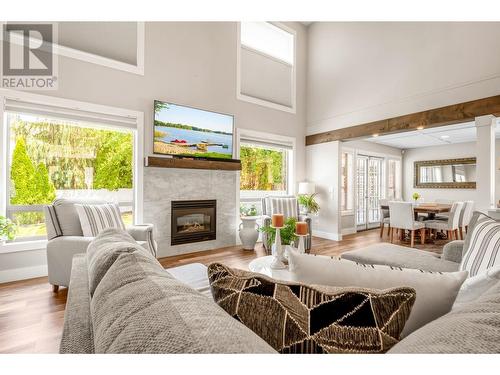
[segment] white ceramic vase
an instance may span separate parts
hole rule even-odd
[[[253,216],[251,217],[241,217],[242,222],[240,223],[239,230],[239,236],[243,246],[243,249],[248,250],[254,250],[255,245],[258,239],[259,234],[258,230],[259,226],[256,222],[259,216]]]

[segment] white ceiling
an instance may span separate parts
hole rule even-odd
[[[476,141],[476,130],[474,122],[460,124],[441,127],[407,132],[394,134],[384,135],[376,137],[372,137],[365,140],[372,142],[401,149],[407,149],[461,143]],[[500,123],[497,121],[496,132],[496,138],[500,138]]]

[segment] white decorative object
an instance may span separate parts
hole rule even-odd
[[[288,281],[294,281],[293,275],[288,268],[282,269],[275,269],[271,268],[271,265],[274,260],[274,256],[270,255],[269,256],[259,257],[251,261],[248,267],[251,272],[261,273],[262,274],[279,280]]]
[[[310,182],[300,182],[299,185],[298,191],[298,195],[311,195],[315,193],[315,184]]]
[[[270,266],[274,269],[284,269],[286,268],[284,255],[284,250],[281,243],[281,238],[280,231],[281,227],[273,227],[276,231],[275,239],[274,248],[273,260]]]
[[[243,246],[243,249],[248,250],[254,250],[255,245],[258,239],[259,234],[258,232],[259,226],[256,222],[259,216],[242,216],[241,218],[242,222],[240,223],[239,230],[239,236]]]
[[[300,254],[304,254],[305,252],[305,237],[308,235],[302,235],[296,234],[296,235],[299,239],[298,247],[297,250]]]

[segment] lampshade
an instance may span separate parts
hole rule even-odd
[[[310,195],[315,193],[315,184],[310,182],[301,182],[299,183],[298,194],[301,195]]]

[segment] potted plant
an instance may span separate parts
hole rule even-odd
[[[13,222],[9,219],[4,217],[5,216],[0,216],[0,244],[2,244],[7,240],[13,240],[15,237],[16,231],[17,229],[15,223]]]
[[[419,193],[418,192],[414,192],[416,193],[413,193],[412,197],[414,201],[415,205],[417,202],[421,197]]]
[[[287,246],[291,245],[298,238],[295,234],[297,220],[291,216],[290,218],[286,219],[284,223],[284,227],[280,229],[281,244]],[[258,230],[268,235],[268,246],[274,247],[275,238],[276,234],[276,229],[269,226],[267,227],[262,227]]]
[[[319,211],[320,207],[315,198],[317,194],[313,193],[314,194],[304,194],[298,195],[298,199],[299,203],[305,210],[306,214],[315,214]]]
[[[239,236],[243,246],[243,249],[248,250],[254,250],[255,245],[258,239],[259,234],[258,230],[259,226],[256,221],[259,217],[255,204],[250,205],[240,204],[240,215],[241,221],[239,228]]]
[[[255,204],[253,204],[249,206],[244,204],[241,204],[240,207],[240,213],[241,217],[250,217],[257,216],[257,209]]]

